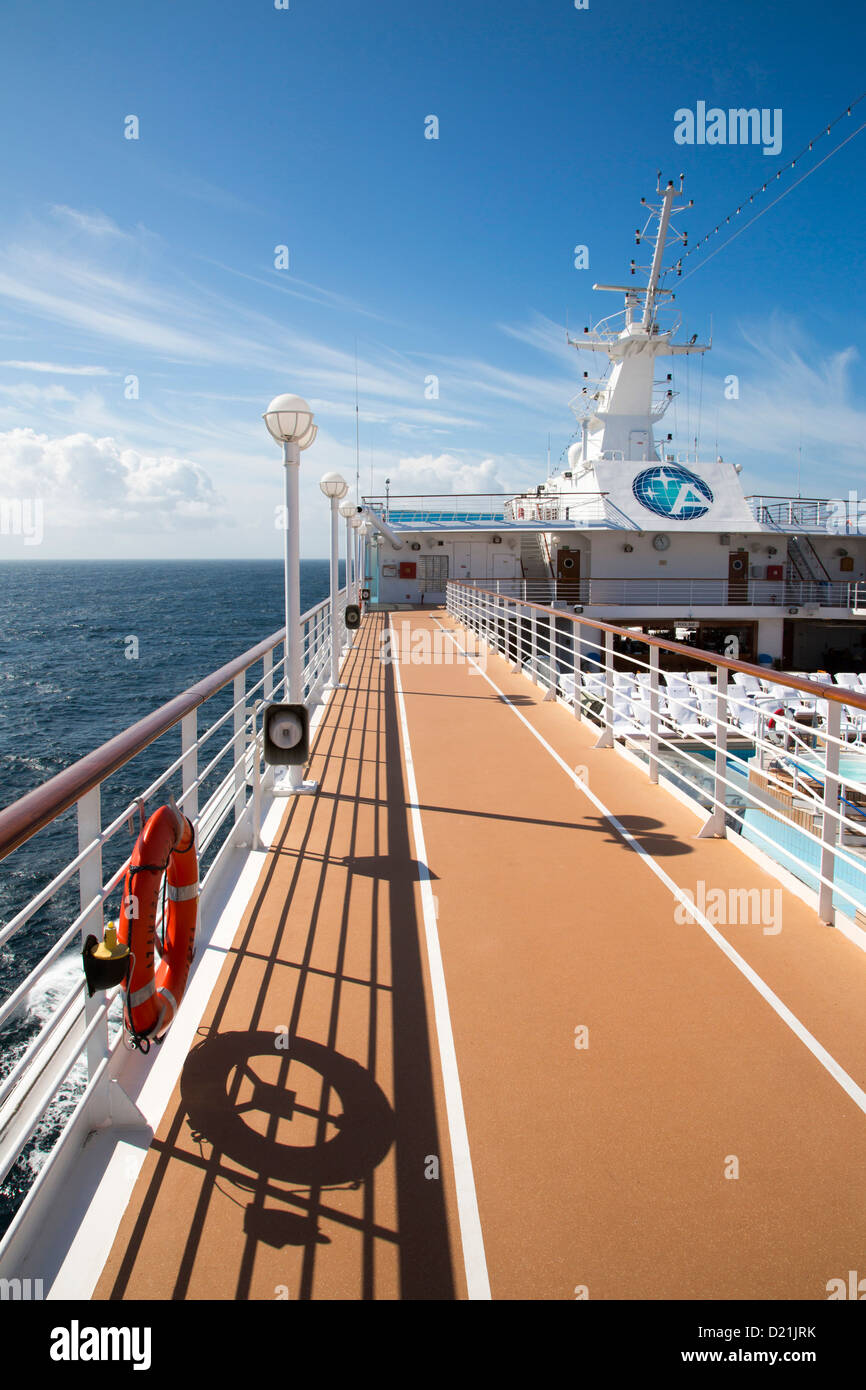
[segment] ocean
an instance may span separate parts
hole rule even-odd
[[[195,562],[37,562],[0,564],[0,808],[6,806],[283,626],[283,568],[280,560]],[[6,923],[77,852],[74,808],[0,863],[0,926]],[[77,878],[67,885],[0,950],[0,1002],[7,998],[79,912]],[[70,950],[30,994],[25,1007],[0,1030],[0,1078],[6,1075],[80,975],[80,953]],[[26,1151],[0,1186],[0,1235],[7,1226],[81,1090],[82,1068],[72,1072]],[[103,785],[103,824],[119,812],[163,770],[181,749],[177,730],[147,749]],[[328,560],[301,561],[301,609],[302,613],[329,595]],[[104,861],[105,877],[128,854],[132,838],[121,832],[107,849]],[[207,706],[221,713],[230,704],[229,689]]]

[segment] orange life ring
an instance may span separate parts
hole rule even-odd
[[[183,996],[193,956],[198,910],[198,867],[194,828],[175,806],[162,806],[151,815],[135,843],[124,885],[124,893],[118,929],[118,940],[130,946],[130,964],[125,987],[125,1022],[135,1044],[147,1052],[150,1040],[162,1038],[175,1016]],[[167,902],[163,941],[158,943],[156,928],[160,890],[165,873]],[[155,956],[159,944],[161,960],[155,970]]]

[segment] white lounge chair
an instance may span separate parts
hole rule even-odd
[[[676,673],[665,673],[665,692],[668,697],[678,700],[689,700],[693,698],[691,689],[685,677]]]
[[[736,671],[733,675],[733,682],[750,697],[760,696],[765,693],[759,679],[755,676],[744,672]]]
[[[744,700],[731,703],[732,720],[738,727],[741,733],[752,738],[757,738],[759,732],[765,728],[764,712],[757,708],[752,701]]]
[[[694,699],[682,700],[669,698],[666,702],[665,717],[676,733],[691,737],[706,737],[709,732],[706,723],[702,721],[699,707]]]
[[[863,726],[863,712],[843,704],[841,711],[840,735],[843,740],[853,736],[858,742],[862,736]],[[816,703],[816,712],[826,728],[829,708],[829,701],[820,697]]]
[[[614,672],[613,679],[615,691],[619,694],[624,694],[630,699],[635,689],[635,682],[632,673],[628,672],[618,672]]]
[[[640,735],[641,731],[633,718],[631,701],[615,695],[613,705],[611,726],[614,737],[632,737]]]

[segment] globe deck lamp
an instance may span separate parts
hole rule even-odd
[[[330,499],[338,500],[346,496],[348,489],[348,485],[344,478],[337,472],[331,472],[324,475],[320,481],[320,488],[323,494]]]
[[[304,450],[313,442],[317,431],[313,423],[313,413],[306,401],[299,396],[287,393],[279,395],[272,400],[263,416],[267,429],[277,443],[294,443]]]

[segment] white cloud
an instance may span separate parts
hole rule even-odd
[[[500,492],[506,490],[498,472],[499,466],[496,460],[489,457],[474,463],[463,461],[450,454],[444,453],[435,457],[431,454],[401,458],[391,474],[391,495],[408,494],[441,493],[455,494]]]
[[[568,345],[565,326],[558,323],[539,313],[533,313],[528,323],[516,325],[502,323],[497,325],[500,331],[514,339],[554,357],[563,364],[575,362],[576,349]]]
[[[91,214],[85,213],[65,205],[52,205],[50,211],[56,218],[69,222],[78,230],[83,232],[88,236],[121,238],[126,236],[114,221],[102,212]]]
[[[46,510],[46,527],[89,528],[100,525],[116,525],[146,532],[169,529],[199,522],[225,521],[223,502],[205,469],[195,462],[171,457],[148,456],[123,446],[111,437],[96,438],[84,432],[53,439],[29,429],[14,429],[0,436],[0,496],[41,497]]]
[[[859,356],[853,345],[827,354],[810,341],[796,321],[777,314],[768,324],[740,329],[747,348],[737,358],[736,349],[725,354],[739,380],[739,399],[724,399],[724,380],[709,378],[703,389],[704,441],[716,430],[725,456],[745,464],[750,476],[746,488],[760,486],[786,493],[795,489],[799,454],[802,446],[801,484],[804,495],[828,495],[839,489],[845,478],[862,475],[866,442],[866,409],[852,401],[851,371]]]
[[[32,361],[7,360],[0,362],[0,366],[55,375],[100,376],[108,376],[115,375],[109,369],[101,366],[80,366],[60,365],[48,362]]]
[[[74,402],[77,398],[65,386],[58,384],[39,386],[32,383],[19,383],[12,385],[0,384],[0,394],[14,401],[29,404],[49,404],[59,402]]]

